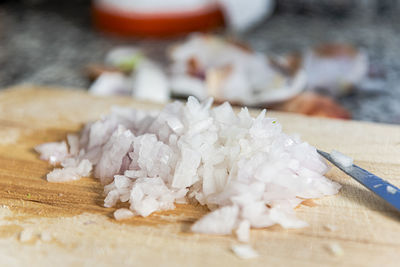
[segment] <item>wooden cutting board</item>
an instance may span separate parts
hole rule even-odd
[[[44,142],[63,140],[68,132],[78,132],[84,122],[96,119],[102,114],[107,113],[112,105],[129,105],[137,108],[152,109],[161,107],[153,104],[136,102],[130,99],[113,97],[102,98],[71,90],[53,90],[40,88],[27,87],[5,90],[0,93],[0,266],[7,266],[117,266],[245,266],[400,266],[400,215],[389,206],[335,168],[329,172],[328,177],[344,185],[338,195],[316,200],[314,206],[302,206],[296,209],[298,216],[311,224],[307,228],[296,230],[286,230],[276,226],[266,229],[252,230],[250,244],[260,255],[257,259],[241,260],[230,251],[231,246],[238,243],[234,237],[190,234],[190,224],[207,212],[202,206],[178,205],[175,210],[157,213],[146,218],[134,218],[118,223],[112,218],[113,208],[103,208],[102,187],[96,179],[88,178],[64,184],[48,183],[44,177],[52,166],[40,160],[32,148]],[[326,151],[336,149],[347,154],[355,159],[356,163],[400,187],[400,126],[304,117],[300,115],[270,112],[269,116],[278,118],[287,133],[299,133],[304,140]],[[342,249],[336,253],[331,252],[334,246]]]

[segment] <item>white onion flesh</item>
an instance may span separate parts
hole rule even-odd
[[[196,200],[202,205],[207,205],[211,211],[192,226],[193,232],[213,234],[228,234],[235,233],[240,241],[247,242],[249,238],[249,228],[260,228],[278,224],[286,228],[303,228],[307,223],[295,217],[294,209],[305,199],[317,198],[338,193],[340,185],[324,177],[328,167],[313,147],[294,136],[288,135],[282,132],[281,125],[271,118],[265,117],[265,110],[254,119],[245,107],[236,115],[228,103],[212,108],[212,99],[201,103],[191,96],[186,104],[176,102],[169,104],[159,113],[142,111],[129,108],[115,107],[111,113],[100,120],[86,125],[82,131],[78,142],[72,137],[67,138],[71,148],[69,154],[65,142],[40,145],[35,149],[41,153],[41,158],[47,160],[53,157],[60,161],[63,168],[49,173],[47,179],[51,182],[63,182],[89,175],[93,164],[95,177],[100,179],[104,185],[105,196],[104,207],[113,207],[119,202],[130,202],[129,210],[118,210],[115,214],[116,219],[123,219],[133,216],[147,216],[157,211],[174,209],[176,203],[186,203],[188,199]]]
[[[330,156],[340,167],[344,168],[348,168],[352,166],[353,164],[353,158],[350,157],[345,155],[338,151],[334,150],[332,150],[330,154]]]
[[[233,245],[231,248],[234,253],[240,258],[243,259],[250,259],[257,258],[259,255],[252,247],[246,244],[236,244],[238,245]]]

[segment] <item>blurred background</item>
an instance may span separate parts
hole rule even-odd
[[[395,0],[261,0],[248,1],[200,0],[181,1],[100,0],[96,1],[82,0],[57,1],[45,0],[2,0],[0,4],[0,89],[20,84],[29,84],[73,88],[100,95],[126,95],[145,100],[164,102],[171,98],[180,98],[194,95],[200,99],[212,96],[219,102],[227,100],[238,106],[245,105],[295,112],[310,115],[400,124],[400,3]]]

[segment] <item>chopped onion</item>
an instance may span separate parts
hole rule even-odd
[[[89,176],[90,173],[92,169],[92,165],[89,160],[85,159],[84,159],[77,164],[73,166],[69,166],[62,168],[57,168],[47,174],[47,180],[50,182],[62,182],[81,179],[80,178],[82,177]]]
[[[334,150],[332,150],[330,154],[331,158],[338,164],[343,168],[348,168],[352,166],[353,164],[353,160],[352,158],[345,155],[338,151]]]
[[[19,240],[22,242],[26,242],[30,241],[34,237],[32,229],[25,229],[21,231],[19,235]]]
[[[124,208],[120,208],[122,209],[119,209],[114,212],[114,216],[116,220],[122,220],[130,218],[134,216],[134,214],[131,210]]]
[[[65,159],[67,157],[68,153],[68,149],[67,145],[65,141],[61,141],[63,142],[54,142],[42,144],[35,147],[35,149],[39,154],[40,152],[40,157],[42,160],[46,160],[50,162],[51,164],[55,164],[59,163]]]
[[[265,110],[254,119],[245,107],[236,115],[228,102],[211,109],[212,99],[201,103],[191,96],[185,105],[179,102],[169,104],[160,112],[145,112],[129,108],[115,107],[109,115],[105,116],[98,121],[87,124],[82,131],[78,143],[72,136],[68,136],[69,154],[65,142],[40,145],[36,149],[42,154],[41,158],[49,160],[52,155],[60,162],[63,168],[53,170],[47,177],[49,182],[61,182],[73,180],[89,175],[93,165],[95,167],[94,176],[103,182],[105,195],[104,207],[113,207],[119,202],[129,202],[129,209],[118,209],[113,216],[118,220],[134,216],[146,216],[158,211],[174,209],[176,203],[185,203],[190,199],[208,207],[211,211],[195,223],[191,228],[193,232],[225,235],[235,233],[240,241],[245,242],[249,241],[249,229],[266,227],[276,224],[286,228],[303,228],[307,223],[295,217],[294,209],[305,199],[317,198],[338,193],[340,185],[324,177],[328,167],[313,147],[296,137],[283,133],[281,125],[274,119],[265,117]]]
[[[389,192],[391,194],[395,194],[397,192],[396,188],[395,188],[391,186],[387,185],[386,188],[387,192]]]
[[[338,257],[344,255],[344,252],[341,246],[337,243],[330,243],[328,246],[328,248],[330,252],[333,256],[337,256]]]
[[[248,259],[257,258],[259,255],[252,247],[246,244],[239,244],[237,245],[233,245],[231,248],[232,250],[239,258],[244,259]]]
[[[251,226],[249,221],[248,220],[244,220],[240,222],[236,230],[236,235],[239,241],[244,242],[249,242],[250,236],[250,226]]]
[[[40,233],[40,239],[45,242],[48,242],[52,240],[52,235],[51,233],[47,231],[44,231]]]

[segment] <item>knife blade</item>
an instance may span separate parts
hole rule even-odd
[[[353,178],[361,184],[384,200],[400,212],[400,189],[392,184],[360,167],[354,164],[352,166],[346,167],[343,166],[338,162],[328,153],[317,149],[318,153],[337,167],[345,173]]]

